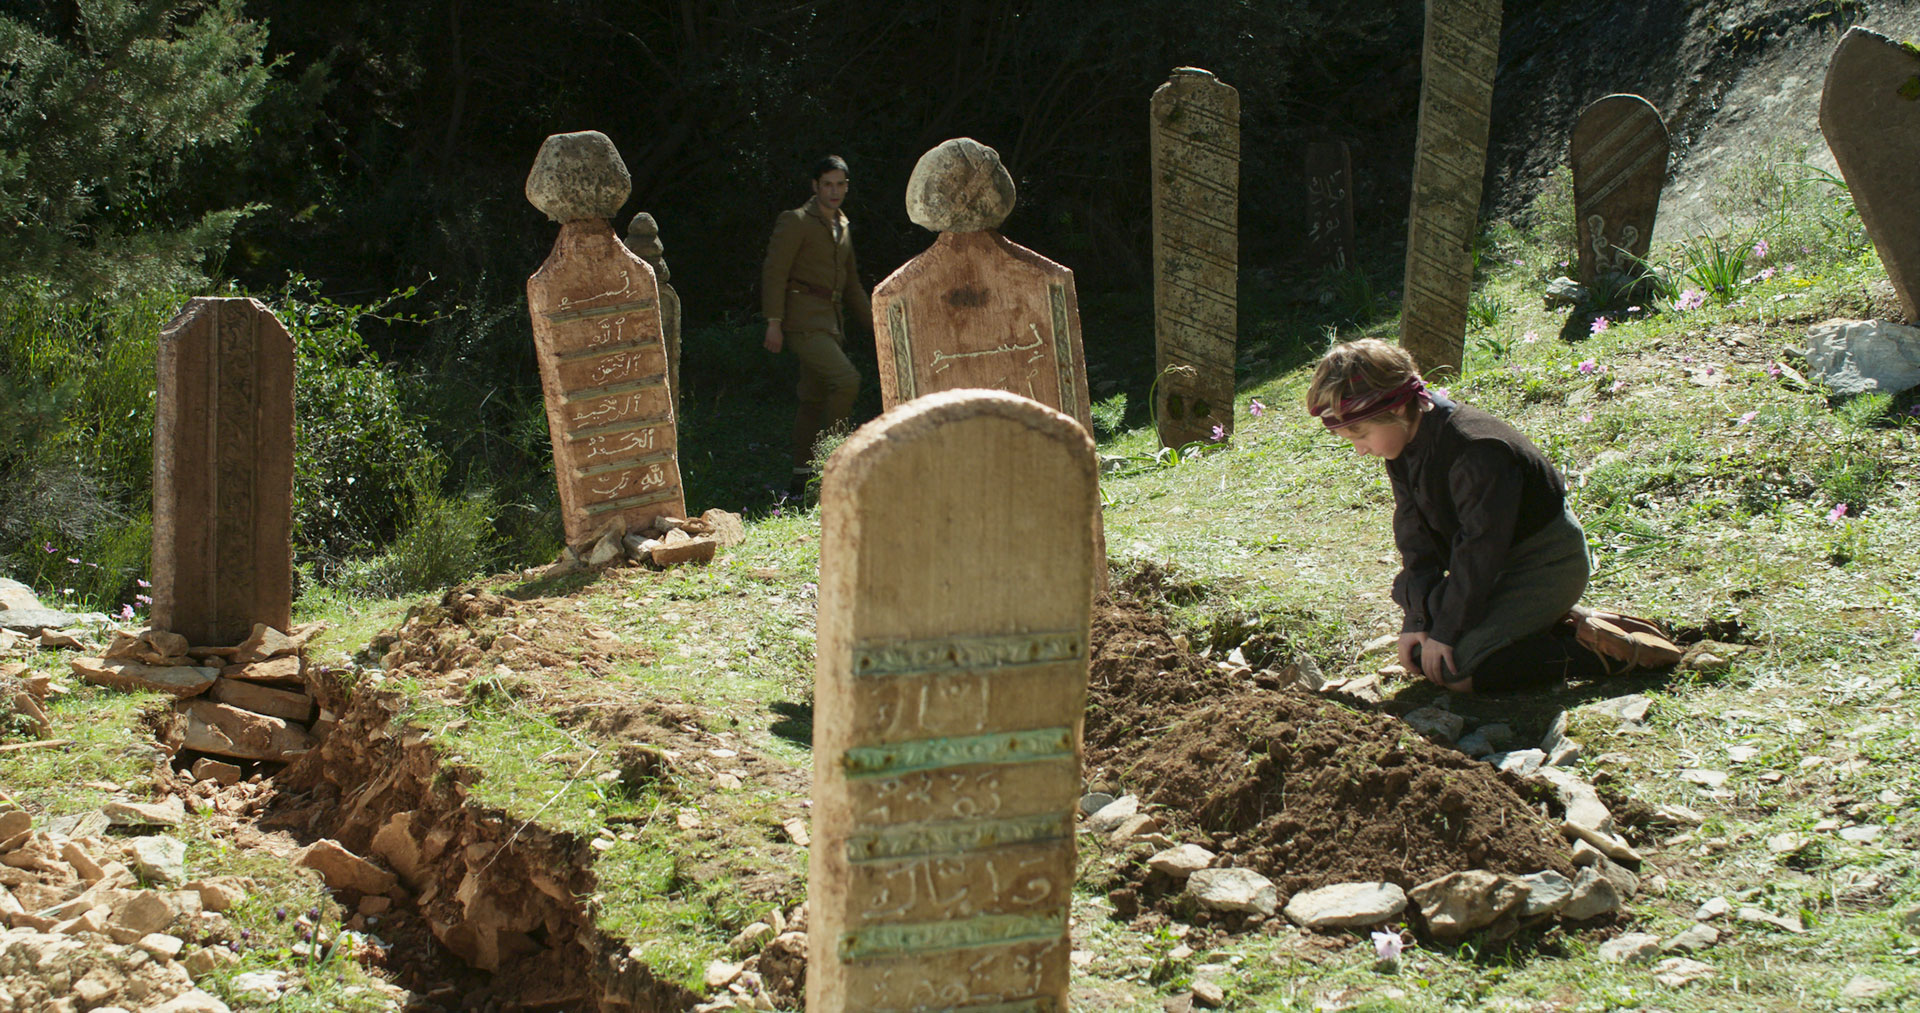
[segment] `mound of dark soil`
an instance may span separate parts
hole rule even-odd
[[[1156,814],[1192,839],[1196,831],[1213,839],[1217,849],[1274,880],[1282,894],[1342,882],[1385,880],[1406,888],[1457,871],[1476,869],[1522,874],[1551,869],[1572,876],[1569,848],[1519,782],[1453,749],[1430,743],[1397,718],[1282,685],[1278,677],[1228,673],[1185,650],[1172,639],[1164,618],[1135,601],[1117,600],[1096,608],[1086,734],[1089,767],[1095,777],[1122,785],[1158,807]]]

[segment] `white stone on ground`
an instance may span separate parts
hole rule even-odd
[[[1187,889],[1201,905],[1213,910],[1253,912],[1265,916],[1272,916],[1278,908],[1277,892],[1272,882],[1253,870],[1241,868],[1202,869],[1189,877]]]
[[[1586,920],[1613,912],[1621,906],[1621,899],[1614,885],[1595,868],[1591,866],[1580,869],[1573,885],[1572,896],[1560,913],[1563,918],[1572,921]]]
[[[1177,878],[1185,878],[1210,866],[1215,857],[1214,853],[1199,845],[1185,844],[1157,852],[1148,859],[1149,868]]]
[[[1693,917],[1699,921],[1707,921],[1723,917],[1731,912],[1731,904],[1725,897],[1714,897],[1702,903],[1696,910]]]
[[[1103,807],[1092,815],[1087,822],[1087,829],[1101,833],[1108,833],[1117,828],[1128,819],[1139,813],[1140,800],[1136,795],[1128,794]]]
[[[1400,915],[1407,906],[1407,895],[1398,885],[1385,882],[1359,882],[1333,885],[1294,894],[1284,908],[1285,917],[1308,929],[1359,928],[1380,924]]]
[[[135,868],[150,881],[171,884],[183,882],[186,877],[185,869],[186,843],[175,838],[164,836],[146,836],[132,839],[130,846],[134,853]]]
[[[1667,941],[1663,946],[1665,951],[1694,952],[1715,945],[1718,941],[1719,935],[1718,930],[1708,925],[1696,923],[1683,930]]]
[[[1527,895],[1521,906],[1521,916],[1526,919],[1557,913],[1571,900],[1573,882],[1566,877],[1552,870],[1544,870],[1533,874],[1516,877],[1516,881],[1527,889]]]
[[[1657,982],[1668,987],[1677,988],[1683,987],[1701,978],[1712,976],[1716,972],[1711,965],[1684,957],[1674,957],[1663,960],[1653,968],[1654,977]]]
[[[1404,715],[1403,720],[1421,734],[1438,737],[1448,742],[1457,740],[1464,728],[1465,720],[1460,715],[1435,707],[1430,706],[1417,709]]]
[[[1659,938],[1652,933],[1623,933],[1601,945],[1598,952],[1599,957],[1604,963],[1630,963],[1649,959],[1660,952]]]
[[[1454,940],[1493,923],[1509,911],[1518,908],[1524,901],[1527,889],[1514,880],[1481,869],[1454,873],[1416,886],[1409,894],[1409,898],[1421,911],[1434,935],[1445,940]]]

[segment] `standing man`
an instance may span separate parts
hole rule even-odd
[[[763,312],[768,320],[764,345],[773,354],[785,350],[799,362],[798,408],[793,437],[792,495],[801,496],[811,475],[812,446],[820,430],[849,417],[861,377],[846,355],[843,308],[871,329],[871,310],[868,296],[858,279],[848,219],[841,209],[849,187],[848,165],[840,156],[830,155],[815,164],[811,173],[812,198],[800,207],[778,215],[763,267]]]

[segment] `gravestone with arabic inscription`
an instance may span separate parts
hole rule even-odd
[[[681,302],[676,290],[669,284],[670,272],[664,258],[664,246],[659,237],[657,224],[650,213],[640,212],[630,222],[625,244],[634,254],[644,259],[654,271],[658,292],[664,342],[668,365],[667,370],[676,416],[681,405],[680,368],[681,346]]]
[[[1473,269],[1473,244],[1476,237],[1502,17],[1502,0],[1427,0],[1421,95],[1405,275],[1400,342],[1425,372],[1461,367]]]
[[[947,141],[922,155],[908,182],[907,202],[910,220],[939,234],[933,246],[901,266],[876,286],[872,296],[873,322],[884,406],[889,408],[929,393],[960,388],[996,388],[1029,397],[1075,418],[1091,432],[1091,418],[1073,271],[1003,237],[996,230],[1015,206],[1015,185],[994,149],[967,138]]]
[[[1642,273],[1665,181],[1670,145],[1669,133],[1657,110],[1641,96],[1617,93],[1595,101],[1584,110],[1571,135],[1570,148],[1578,238],[1578,281],[1589,286],[1601,275],[1612,274],[1635,277]]]
[[[1307,180],[1308,243],[1312,262],[1322,270],[1342,272],[1358,269],[1354,227],[1351,164],[1348,145],[1343,141],[1311,143],[1308,147],[1305,161]]]
[[[253,298],[194,298],[164,327],[158,341],[152,520],[153,628],[181,634],[194,645],[239,645],[259,622],[283,631],[289,627],[292,591],[292,489],[294,450],[294,351],[292,338],[270,310]]]
[[[1032,401],[998,391],[966,390],[931,394],[891,410],[855,433],[830,460],[824,477],[814,738],[813,831],[810,857],[807,1009],[815,1011],[1065,1010],[1068,985],[1068,918],[1074,874],[1074,811],[1079,785],[1093,569],[1105,567],[1095,550],[1096,462],[1090,435],[1076,420]]]
[[[593,542],[614,527],[624,532],[646,527],[657,515],[685,516],[685,508],[677,457],[677,435],[654,271],[619,240],[608,220],[626,199],[630,186],[628,173],[610,139],[595,130],[550,136],[543,145],[525,187],[529,201],[562,226],[550,255],[527,284],[530,313],[543,388],[567,543],[577,548]]]
[[[1206,70],[1183,66],[1155,91],[1150,102],[1156,332],[1155,414],[1161,443],[1172,448],[1230,433],[1234,422],[1237,320],[1238,207],[1240,140],[1238,92]]]
[[[1833,56],[1826,75],[1819,116],[1822,132],[1849,187],[1864,226],[1878,252],[1909,322],[1920,324],[1920,49],[1857,26],[1847,30]]]

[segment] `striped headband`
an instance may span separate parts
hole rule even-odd
[[[1328,430],[1348,427],[1397,410],[1417,399],[1424,405],[1432,404],[1432,399],[1421,377],[1416,373],[1392,389],[1371,391],[1342,400],[1336,410],[1323,412],[1323,407],[1317,406],[1310,409],[1310,414],[1321,419]]]

